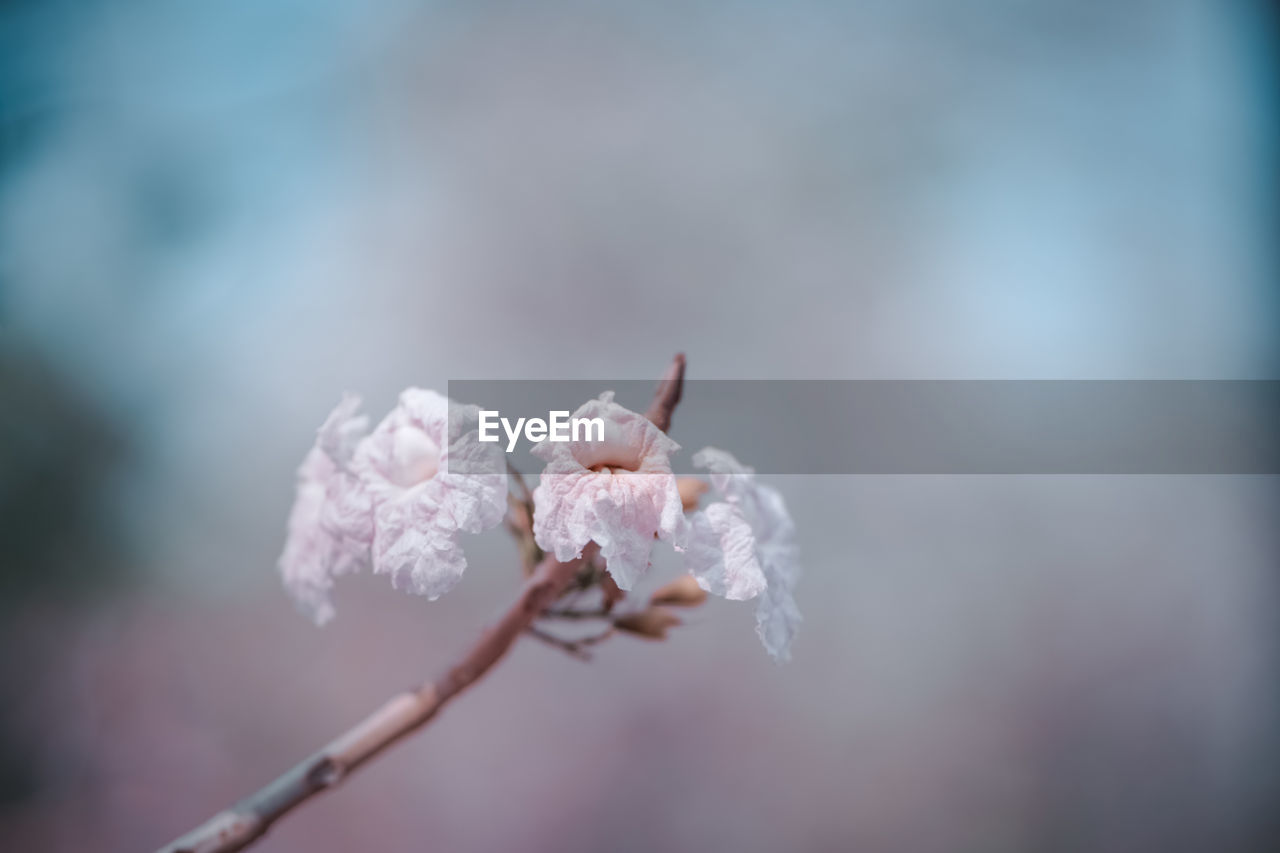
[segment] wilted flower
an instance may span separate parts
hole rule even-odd
[[[602,599],[597,612],[564,610],[552,616],[605,618],[648,569],[655,540],[665,541],[684,554],[688,573],[654,592],[645,610],[612,619],[617,629],[657,638],[678,621],[666,608],[698,606],[709,592],[735,601],[758,598],[757,631],[772,657],[785,661],[801,618],[792,594],[800,571],[794,525],[778,492],[757,482],[753,472],[724,451],[707,447],[693,457],[695,466],[706,468],[719,500],[696,512],[700,498],[710,487],[700,478],[674,477],[670,459],[679,446],[645,416],[621,407],[608,392],[578,408],[572,419],[602,425],[585,436],[536,444],[532,451],[547,463],[533,496],[509,503],[519,510],[511,527],[531,550],[525,562],[531,565],[546,551],[562,564],[590,554],[590,569],[574,581],[577,592],[598,586]],[[323,424],[299,472],[297,499],[289,520],[289,535],[279,564],[287,589],[320,624],[335,614],[329,596],[335,576],[365,568],[391,575],[395,585],[435,599],[455,586],[467,564],[457,536],[499,525],[509,509],[505,456],[498,442],[478,441],[479,407],[454,404],[434,391],[411,388],[401,394],[396,408],[370,432],[368,417],[357,414],[359,399],[348,394]]]
[[[575,558],[589,542],[596,542],[613,578],[622,589],[630,589],[647,569],[655,537],[682,549],[686,529],[681,499],[670,464],[670,456],[680,447],[643,416],[614,403],[612,391],[579,407],[574,418],[602,418],[605,425],[603,441],[543,442],[532,451],[547,462],[535,494],[534,533],[537,545],[563,562]]]
[[[712,484],[724,499],[693,515],[687,559],[691,572],[707,591],[733,599],[746,599],[761,596],[757,611],[757,631],[767,651],[778,661],[790,659],[789,647],[802,619],[792,595],[801,570],[794,525],[779,492],[756,481],[753,469],[742,465],[728,452],[707,447],[694,456],[694,464],[709,471]]]
[[[368,543],[372,538],[371,528],[366,539],[348,537],[328,521],[335,501],[351,502],[351,496],[358,491],[348,466],[356,445],[368,428],[368,417],[356,414],[360,404],[359,396],[346,395],[318,431],[316,441],[299,469],[296,499],[288,521],[288,534],[279,565],[286,588],[304,610],[320,625],[333,618],[334,610],[329,595],[333,577],[360,569],[368,560]]]
[[[398,405],[355,450],[351,465],[369,499],[373,523],[372,560],[374,572],[391,574],[397,587],[406,587],[433,600],[455,586],[467,564],[456,538],[460,532],[477,533],[501,523],[508,503],[503,454],[498,447],[463,437],[474,428],[479,408],[455,404],[434,391],[412,388],[401,393]]]
[[[319,430],[317,442],[300,467],[297,497],[289,522],[289,535],[279,564],[288,590],[321,625],[334,615],[329,596],[333,577],[371,564],[374,572],[392,574],[394,583],[434,599],[451,589],[467,565],[456,539],[459,532],[476,533],[500,523],[506,510],[506,486],[501,452],[496,447],[462,438],[477,418],[477,407],[454,405],[436,392],[413,388],[402,392],[397,407],[367,436],[368,417],[355,415],[360,399],[348,395]],[[459,457],[457,467],[467,474],[447,470],[451,454]]]

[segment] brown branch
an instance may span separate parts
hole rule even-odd
[[[658,387],[654,399],[646,413],[648,419],[665,432],[669,430],[674,409],[681,399],[686,361],[683,353],[677,353]]]
[[[550,646],[558,649],[581,661],[590,661],[592,657],[589,647],[600,643],[612,636],[613,632],[612,626],[601,633],[573,639],[567,639],[548,631],[543,630],[535,625],[531,625],[526,629],[526,633]]]
[[[225,853],[241,850],[263,835],[276,820],[313,796],[337,785],[363,763],[431,720],[447,702],[485,674],[505,653],[541,612],[557,598],[589,558],[585,556],[563,563],[547,557],[524,585],[518,598],[492,626],[485,630],[460,661],[435,680],[391,699],[368,717],[274,781],[191,832],[160,849],[164,853]]]
[[[584,620],[607,620],[612,618],[610,612],[602,608],[587,610],[578,610],[563,608],[555,608],[547,610],[540,614],[541,618],[573,621]]]
[[[523,571],[526,577],[531,576],[541,562],[545,555],[536,543],[533,532],[534,503],[532,494],[522,474],[508,461],[507,466],[508,474],[518,494],[508,494],[508,512],[506,518],[506,527],[516,540],[519,550]]]
[[[553,604],[592,560],[595,546],[589,546],[581,557],[562,563],[546,556],[524,584],[516,601],[483,633],[458,662],[433,681],[392,698],[365,719],[266,786],[161,849],[159,853],[229,853],[243,849],[264,835],[274,822],[315,795],[338,785],[361,765],[432,720],[445,704],[474,683],[505,655],[517,638],[531,627],[535,619]],[[669,427],[673,409],[680,399],[685,361],[679,353],[658,389],[646,416],[664,431]],[[527,485],[521,496],[528,501]]]
[[[517,490],[519,493],[518,498],[521,503],[529,509],[531,514],[534,504],[532,492],[529,487],[521,472],[517,469],[508,461],[506,465],[509,476],[512,478]]]

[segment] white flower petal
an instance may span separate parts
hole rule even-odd
[[[589,542],[596,541],[610,573],[621,589],[630,589],[648,569],[655,536],[682,550],[687,528],[669,457],[680,447],[643,416],[614,403],[612,391],[579,407],[572,418],[601,418],[604,422],[604,441],[587,441],[585,433],[578,441],[538,443],[533,452],[548,462],[535,493],[534,535],[537,545],[563,562],[578,556]]]
[[[279,564],[287,590],[321,625],[335,615],[329,594],[336,576],[372,565],[375,572],[391,574],[395,585],[434,599],[452,588],[467,565],[456,538],[459,532],[476,533],[500,523],[506,511],[505,463],[499,448],[464,438],[475,426],[477,407],[454,405],[435,392],[411,388],[402,393],[397,407],[368,435],[368,418],[357,414],[359,399],[348,394],[326,420],[299,472],[297,497],[289,521],[289,532]],[[463,459],[462,473],[448,471],[450,459]]]
[[[368,418],[355,414],[361,401],[355,395],[346,395],[318,431],[316,442],[299,468],[296,500],[290,514],[285,547],[278,563],[286,589],[303,609],[320,625],[333,618],[334,610],[329,595],[333,577],[358,569],[368,561],[368,544],[372,539],[371,523],[362,529],[359,518],[342,518],[343,524],[335,526],[330,520],[334,504],[357,501],[358,485],[345,467],[356,443],[367,429]]]
[[[358,414],[362,399],[357,395],[348,392],[326,419],[317,432],[316,446],[332,459],[337,466],[345,466],[349,464],[356,446],[369,432],[369,419],[367,415]]]
[[[767,587],[765,576],[756,555],[756,540],[750,525],[736,506],[725,502],[718,502],[693,515],[689,522],[691,530],[686,560],[689,570],[702,588],[711,593],[732,600],[746,600],[756,597]]]
[[[763,576],[764,586],[757,609],[757,632],[770,655],[780,662],[790,659],[789,647],[803,619],[794,600],[794,588],[800,576],[800,564],[794,524],[780,494],[775,490],[756,481],[753,470],[740,464],[730,453],[714,448],[705,448],[693,456],[695,465],[709,470],[712,484],[725,500],[711,505],[694,517],[690,569],[709,592],[717,592],[717,588],[733,589],[734,581],[746,588],[753,581],[751,553]],[[750,533],[749,545],[743,528],[744,524]]]
[[[374,523],[372,557],[374,573],[390,573],[396,586],[435,599],[455,586],[467,564],[456,539],[459,532],[477,533],[501,523],[506,510],[505,460],[498,445],[464,439],[464,433],[475,429],[477,407],[450,405],[447,398],[433,391],[411,388],[402,393],[398,405],[356,449],[352,466],[369,496]],[[449,470],[450,458],[465,455],[464,463],[457,466],[467,474]]]

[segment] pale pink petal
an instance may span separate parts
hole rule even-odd
[[[328,522],[334,502],[352,500],[352,492],[359,492],[358,485],[345,467],[356,443],[367,429],[368,418],[356,414],[360,402],[358,397],[348,394],[330,415],[318,432],[316,442],[299,469],[296,499],[289,518],[286,544],[278,563],[286,588],[301,607],[320,625],[334,616],[329,594],[334,576],[359,569],[368,560],[368,544],[372,539],[371,523],[365,530],[354,520],[343,530]]]
[[[737,506],[724,502],[717,502],[694,514],[690,520],[690,532],[686,561],[689,570],[702,588],[711,593],[732,600],[746,600],[756,597],[766,588],[767,583],[756,554],[756,539],[751,527]]]
[[[356,446],[369,433],[369,416],[358,413],[362,399],[357,395],[348,392],[326,419],[317,432],[316,446],[332,459],[336,465],[344,467],[349,464]]]
[[[466,431],[475,429],[476,407],[450,405],[447,399],[433,392],[410,388],[401,395],[398,407],[369,435],[367,417],[356,414],[360,399],[348,395],[319,429],[316,444],[300,468],[297,498],[289,520],[289,533],[279,565],[287,588],[303,608],[322,624],[335,614],[329,596],[335,576],[371,565],[375,572],[390,573],[397,584],[435,599],[454,585],[467,564],[456,539],[459,532],[477,532],[500,523],[507,507],[504,462],[497,448],[462,439]],[[465,474],[447,471],[451,454],[463,456]]]
[[[629,589],[647,571],[655,537],[683,550],[686,527],[680,496],[669,458],[680,447],[643,416],[614,403],[612,391],[579,407],[572,418],[601,418],[605,424],[604,441],[588,441],[586,433],[576,441],[539,443],[532,451],[547,462],[535,494],[534,534],[538,546],[564,562],[579,556],[588,542],[596,542],[612,576],[621,589]]]
[[[695,533],[689,552],[697,558],[690,566],[705,588],[715,593],[717,585],[729,589],[734,580],[748,587],[743,578],[754,579],[740,522],[749,528],[752,541],[750,548],[763,576],[764,586],[757,609],[757,631],[767,651],[779,662],[790,659],[789,648],[802,619],[794,598],[794,588],[801,572],[794,524],[780,494],[775,490],[756,481],[753,470],[741,464],[727,452],[713,448],[706,448],[693,456],[695,465],[709,470],[712,484],[725,500],[695,515],[692,525]],[[719,548],[721,563],[709,556]]]
[[[475,429],[478,408],[450,404],[447,398],[432,391],[412,388],[402,392],[398,405],[355,450],[352,465],[369,499],[373,522],[372,560],[374,572],[390,574],[396,586],[435,599],[455,586],[467,564],[457,540],[459,532],[477,533],[501,523],[506,510],[505,460],[499,447],[464,436]],[[451,454],[457,464],[457,471],[449,471]]]

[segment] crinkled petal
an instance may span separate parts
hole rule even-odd
[[[411,388],[402,393],[397,406],[356,449],[352,465],[370,498],[374,522],[372,556],[374,572],[390,574],[396,586],[435,599],[451,589],[460,578],[467,564],[457,540],[459,532],[477,533],[501,523],[506,510],[505,461],[499,446],[466,439],[466,433],[474,429],[479,410],[473,406],[450,405],[447,398],[433,391]],[[449,471],[451,453],[461,456],[466,464],[454,466],[467,472]]]
[[[802,617],[794,598],[794,590],[801,573],[800,554],[795,539],[795,528],[781,495],[774,489],[760,484],[754,494],[758,535],[757,553],[767,581],[767,588],[760,600],[757,610],[757,632],[769,654],[781,663],[790,659],[790,645],[799,629]]]
[[[286,589],[304,611],[320,625],[333,618],[334,610],[329,597],[333,556],[337,551],[337,545],[321,524],[326,491],[326,482],[333,464],[319,448],[312,448],[300,468],[295,500],[288,521],[288,533],[284,549],[278,563]]]
[[[691,573],[704,590],[730,600],[747,600],[755,597],[765,590],[767,583],[756,554],[756,539],[750,525],[736,506],[725,502],[711,504],[706,510],[695,513],[690,520],[690,534],[687,552],[687,564]]]
[[[793,590],[782,584],[774,583],[767,588],[757,608],[757,633],[766,649],[773,658],[780,663],[785,663],[791,659],[790,646],[798,631],[803,618],[795,601]]]
[[[690,564],[701,584],[706,576],[708,591],[716,591],[714,584],[724,583],[727,589],[730,566],[747,567],[751,564],[742,556],[748,548],[741,527],[733,523],[738,519],[749,528],[752,541],[750,548],[763,575],[764,585],[757,609],[757,632],[770,655],[780,662],[790,659],[790,645],[803,619],[794,600],[794,589],[801,572],[794,523],[780,494],[774,489],[757,482],[752,469],[742,465],[729,453],[715,448],[705,448],[694,455],[694,464],[709,470],[712,484],[725,500],[709,506],[694,518],[695,533],[690,552],[698,558]],[[723,568],[707,553],[718,545]]]
[[[358,414],[362,399],[357,395],[347,392],[319,429],[316,444],[337,466],[344,467],[349,464],[356,446],[369,433],[369,419],[367,415]]]
[[[316,442],[299,468],[296,498],[289,517],[286,543],[278,563],[286,589],[304,611],[320,625],[333,618],[334,610],[329,595],[334,577],[360,568],[368,559],[368,545],[372,540],[372,523],[367,513],[362,517],[344,517],[341,525],[332,523],[333,507],[337,504],[359,503],[359,485],[345,468],[356,442],[367,429],[368,418],[357,414],[360,398],[347,394],[318,431]]]
[[[604,441],[588,441],[589,430],[576,441],[539,443],[532,451],[548,462],[535,493],[534,535],[537,545],[563,562],[575,558],[590,541],[597,543],[611,575],[621,589],[630,589],[648,569],[655,537],[683,550],[687,530],[681,500],[669,458],[680,447],[643,416],[614,403],[612,391],[579,407],[572,417],[604,420]]]
[[[335,576],[372,564],[374,571],[390,574],[397,586],[434,598],[453,587],[467,565],[457,541],[458,532],[479,532],[500,523],[506,510],[505,464],[499,449],[463,439],[469,429],[474,429],[479,410],[473,406],[451,406],[446,398],[434,392],[410,388],[403,393],[395,410],[369,434],[367,417],[357,414],[359,398],[348,394],[318,430],[316,444],[300,468],[297,499],[290,517],[289,532],[280,566],[287,589],[320,624],[335,615],[329,596]],[[451,454],[464,459],[466,474],[448,471]]]

